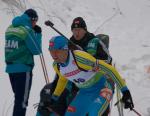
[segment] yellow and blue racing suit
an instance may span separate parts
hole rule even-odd
[[[67,111],[66,112],[65,116],[82,116],[86,115],[87,111],[89,114],[89,116],[101,116],[108,106],[112,96],[111,86],[108,84],[104,75],[107,75],[112,78],[112,79],[116,84],[117,86],[121,91],[122,92],[128,89],[123,80],[119,74],[115,69],[115,68],[101,60],[96,60],[94,57],[84,51],[76,50],[72,52],[69,52],[69,57],[67,65],[65,66],[60,65],[59,70],[57,68],[57,63],[54,63],[54,68],[56,72],[59,76],[60,77],[58,81],[57,85],[53,94],[55,96],[60,96],[64,89],[66,84],[67,84],[68,80],[74,83],[80,88],[79,92],[69,106]],[[100,71],[96,72],[92,70],[95,65],[96,61]]]

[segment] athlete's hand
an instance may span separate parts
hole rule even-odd
[[[129,90],[127,90],[123,92],[122,102],[124,103],[124,107],[125,109],[130,108],[131,111],[134,107],[134,106],[131,95]]]
[[[100,70],[98,63],[99,62],[96,58],[96,61],[92,69],[92,71],[97,72]]]

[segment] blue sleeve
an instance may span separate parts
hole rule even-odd
[[[122,88],[121,90],[122,94],[123,92],[130,89],[126,88],[128,87],[126,86]]]
[[[30,32],[27,37],[25,41],[28,48],[33,55],[37,55],[41,53],[42,53],[41,45],[41,41],[42,35],[41,33],[32,33]]]

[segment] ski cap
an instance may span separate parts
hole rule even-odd
[[[73,21],[72,25],[71,26],[71,30],[73,30],[75,28],[82,28],[86,30],[87,30],[87,27],[85,22],[83,18],[81,17],[76,17]]]
[[[61,36],[55,36],[51,38],[49,42],[49,50],[59,50],[64,49],[65,50],[66,49],[67,51],[68,47],[68,41],[65,37]]]
[[[30,17],[32,21],[37,21],[38,20],[38,16],[36,11],[33,9],[28,9],[23,13],[26,14]]]

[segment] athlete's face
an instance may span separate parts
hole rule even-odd
[[[52,57],[54,60],[55,61],[59,63],[65,63],[67,59],[68,55],[68,50],[50,50],[50,53]]]
[[[83,28],[74,28],[72,31],[73,35],[76,40],[81,40],[84,36],[86,32]]]

